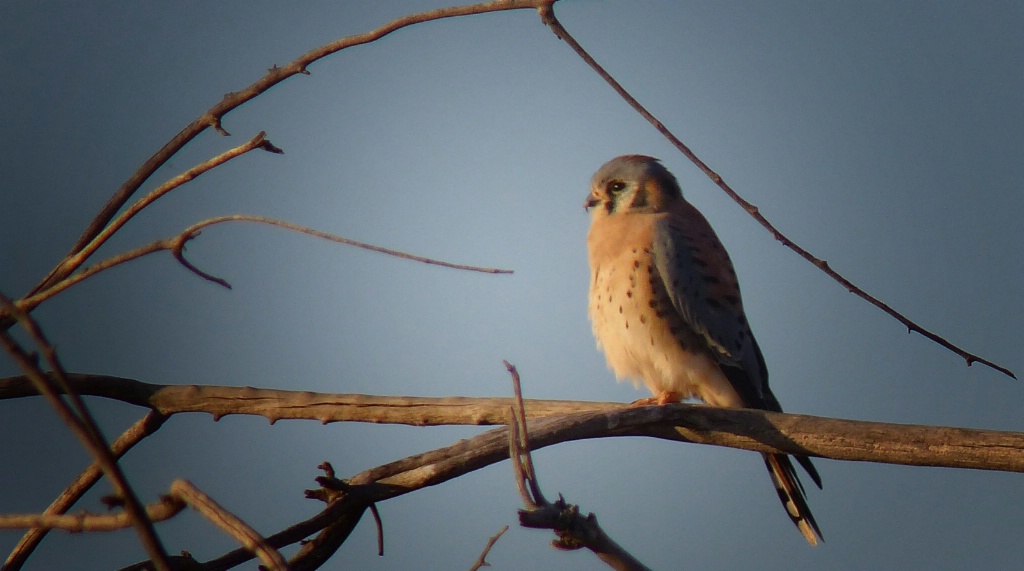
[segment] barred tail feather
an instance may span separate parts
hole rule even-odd
[[[803,487],[795,471],[789,456],[778,454],[764,454],[764,460],[780,499],[790,518],[811,545],[817,545],[819,538],[823,539],[819,528],[806,502]]]

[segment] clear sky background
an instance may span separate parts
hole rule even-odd
[[[585,196],[592,171],[615,155],[638,152],[661,157],[731,251],[775,393],[789,412],[868,420],[1024,431],[1022,385],[980,365],[971,366],[861,301],[776,242],[629,108],[528,10],[428,23],[332,56],[225,118],[230,139],[208,131],[152,178],[146,189],[262,131],[287,154],[252,153],[176,191],[131,223],[101,256],[170,235],[203,218],[237,212],[279,217],[352,238],[451,261],[515,269],[511,277],[465,273],[399,260],[270,228],[242,225],[214,227],[188,246],[190,260],[234,284],[231,292],[204,282],[162,254],[107,272],[41,306],[35,313],[71,370],[127,376],[154,383],[247,385],[282,389],[420,396],[507,396],[512,391],[502,358],[518,365],[528,397],[628,402],[648,394],[614,381],[592,339],[586,312]],[[856,283],[955,343],[1023,373],[1024,273],[1024,9],[1019,2],[655,2],[571,1],[556,6],[563,23],[633,94],[782,230]],[[397,2],[7,2],[0,14],[0,292],[20,296],[55,264],[118,185],[169,138],[222,97],[310,49],[445,1]],[[826,488],[808,496],[827,541],[811,549],[784,515],[759,458],[750,452],[639,439],[564,444],[535,454],[543,488],[597,514],[606,531],[650,566],[661,569],[913,569],[1014,568],[1024,559],[1024,477],[1016,474],[817,461]],[[143,497],[151,500],[177,478],[188,478],[265,534],[310,516],[322,506],[301,496],[327,459],[345,476],[480,432],[480,428],[418,428],[227,418],[178,415],[122,462]],[[385,558],[377,557],[372,521],[365,519],[327,568],[465,570],[503,524],[513,526],[487,557],[496,569],[601,569],[589,552],[555,552],[549,533],[516,527],[517,494],[508,462],[381,505],[387,541]],[[89,460],[41,399],[0,402],[0,512],[39,512]],[[144,558],[132,531],[103,535],[51,534],[28,568],[112,569]],[[191,513],[157,528],[171,553],[187,550],[203,561],[235,547],[231,540]],[[91,399],[111,437],[143,414],[138,408]],[[104,483],[79,506],[100,512]],[[20,534],[2,531],[4,557]],[[0,358],[0,376],[18,372]]]

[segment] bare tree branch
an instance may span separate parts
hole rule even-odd
[[[135,494],[84,401],[69,386],[64,368],[57,357],[56,352],[30,315],[19,310],[11,300],[0,293],[0,302],[22,326],[35,344],[42,352],[52,371],[51,375],[45,374],[39,366],[36,358],[28,353],[10,334],[6,329],[0,329],[0,343],[32,383],[37,391],[45,397],[54,410],[101,466],[122,502],[144,548],[150,556],[157,571],[170,571],[168,556],[146,514],[145,508]],[[61,396],[67,397],[67,403]]]
[[[229,161],[255,149],[261,149],[276,153],[283,153],[266,139],[265,132],[261,132],[245,143],[222,153],[172,178],[148,193],[103,227],[99,233],[74,254],[64,259],[54,271],[63,275],[72,275],[89,257],[105,243],[130,220],[144,209],[173,190],[191,181],[205,173]]]
[[[596,517],[593,513],[581,517],[578,506],[567,504],[561,494],[555,503],[549,502],[542,493],[532,458],[520,379],[517,369],[507,361],[503,361],[511,376],[516,404],[512,407],[513,413],[509,426],[509,455],[518,488],[526,509],[519,511],[520,524],[525,527],[549,529],[556,533],[557,539],[551,544],[558,549],[573,550],[584,547],[588,549],[609,566],[618,571],[651,571],[647,567],[608,536],[598,524]]]
[[[266,75],[242,90],[226,94],[220,101],[183,129],[153,155],[119,187],[82,234],[65,259],[72,257],[86,247],[107,225],[149,177],[187,144],[208,128],[213,128],[224,135],[228,134],[220,124],[224,116],[235,109],[292,76],[309,74],[308,67],[313,63],[327,56],[347,48],[375,41],[399,29],[420,23],[447,18],[491,12],[524,9],[541,9],[555,0],[495,0],[477,4],[443,8],[403,16],[369,32],[340,39],[309,51],[283,67],[273,66]],[[28,295],[33,295],[68,277],[71,273],[60,263]]]
[[[179,263],[202,278],[227,288],[232,288],[228,282],[199,269],[184,258],[183,250],[186,243],[199,236],[201,230],[208,227],[229,222],[250,222],[274,226],[320,238],[412,261],[459,270],[493,274],[512,274],[513,270],[451,263],[353,240],[282,220],[261,216],[236,214],[216,217],[193,224],[178,234],[117,255],[90,266],[41,291],[17,301],[18,308],[27,313],[39,305],[67,289],[103,271],[157,252],[170,251]],[[0,318],[5,317],[6,311],[0,309]]]
[[[471,567],[469,571],[477,571],[482,568],[492,566],[486,561],[486,557],[497,541],[504,533],[508,531],[509,526],[505,525],[494,535],[490,537],[480,555]]]
[[[610,567],[619,571],[650,571],[647,567],[604,532],[593,513],[582,517],[578,506],[567,504],[561,494],[555,503],[548,502],[541,492],[533,466],[530,450],[523,447],[528,429],[525,420],[517,415],[509,428],[509,453],[517,483],[526,509],[519,511],[520,526],[553,530],[558,538],[551,543],[554,547],[564,550],[573,550],[585,547],[596,555]]]
[[[212,523],[233,537],[247,549],[259,557],[266,567],[273,571],[287,571],[291,568],[278,551],[268,544],[265,539],[246,523],[223,507],[191,483],[185,480],[176,480],[171,485],[171,493],[176,497],[197,511]]]
[[[530,418],[559,416],[565,430],[574,431],[589,426],[579,437],[647,436],[772,453],[803,454],[841,460],[1024,472],[1024,433],[962,428],[883,423],[741,409],[723,409],[691,404],[631,408],[622,403],[532,400],[524,400],[526,415]],[[513,399],[455,397],[431,398],[318,393],[242,387],[154,385],[117,377],[70,374],[67,381],[79,394],[105,397],[155,409],[165,415],[187,412],[205,412],[217,419],[230,414],[260,415],[274,422],[281,419],[303,419],[323,422],[363,422],[414,425],[494,425],[507,423]],[[24,377],[0,378],[0,399],[19,398],[37,394]]]
[[[43,511],[43,516],[64,514],[98,481],[102,473],[102,469],[98,461],[95,461],[87,468]],[[119,459],[129,450],[144,439],[158,430],[166,420],[165,416],[155,411],[151,411],[130,427],[110,447],[115,458]],[[45,536],[49,530],[44,528],[35,528],[26,532],[12,551],[2,566],[3,571],[18,571]]]
[[[635,110],[666,138],[734,201],[738,204],[778,241],[812,264],[852,293],[874,305],[907,327],[909,332],[916,332],[963,358],[969,367],[975,362],[983,364],[1012,378],[1018,378],[1011,370],[979,356],[968,352],[935,333],[922,327],[877,298],[869,294],[832,269],[826,261],[816,257],[783,234],[761,214],[759,208],[744,199],[726,183],[722,177],[712,169],[655,117],[597,62],[569,33],[554,16],[553,4],[539,9],[543,22],[551,28],[555,35],[564,41]]]
[[[0,515],[0,529],[18,529],[31,528],[51,530],[58,529],[70,532],[103,532],[119,530],[134,525],[126,512],[110,514],[92,514],[84,513],[70,515],[45,513],[41,514],[14,514]],[[148,518],[154,522],[166,520],[180,513],[185,507],[185,503],[173,496],[164,496],[160,500],[144,507]]]

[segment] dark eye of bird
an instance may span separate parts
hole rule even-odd
[[[626,188],[626,183],[619,181],[613,181],[609,183],[607,187],[609,192],[614,194],[620,192]]]

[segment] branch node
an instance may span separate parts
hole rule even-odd
[[[187,269],[205,280],[210,281],[230,290],[233,287],[225,280],[203,271],[191,263],[185,258],[183,253],[186,242],[198,236],[200,232],[196,231],[183,234],[174,239],[171,249],[172,254],[177,261]],[[215,421],[220,419],[215,417]]]
[[[265,131],[261,131],[252,141],[256,147],[268,152],[279,154],[284,154],[284,151],[270,142],[266,137]]]
[[[223,128],[220,116],[213,116],[209,123],[210,126],[223,136],[231,136],[231,134]],[[231,97],[235,94],[231,93],[225,94],[225,100]]]

